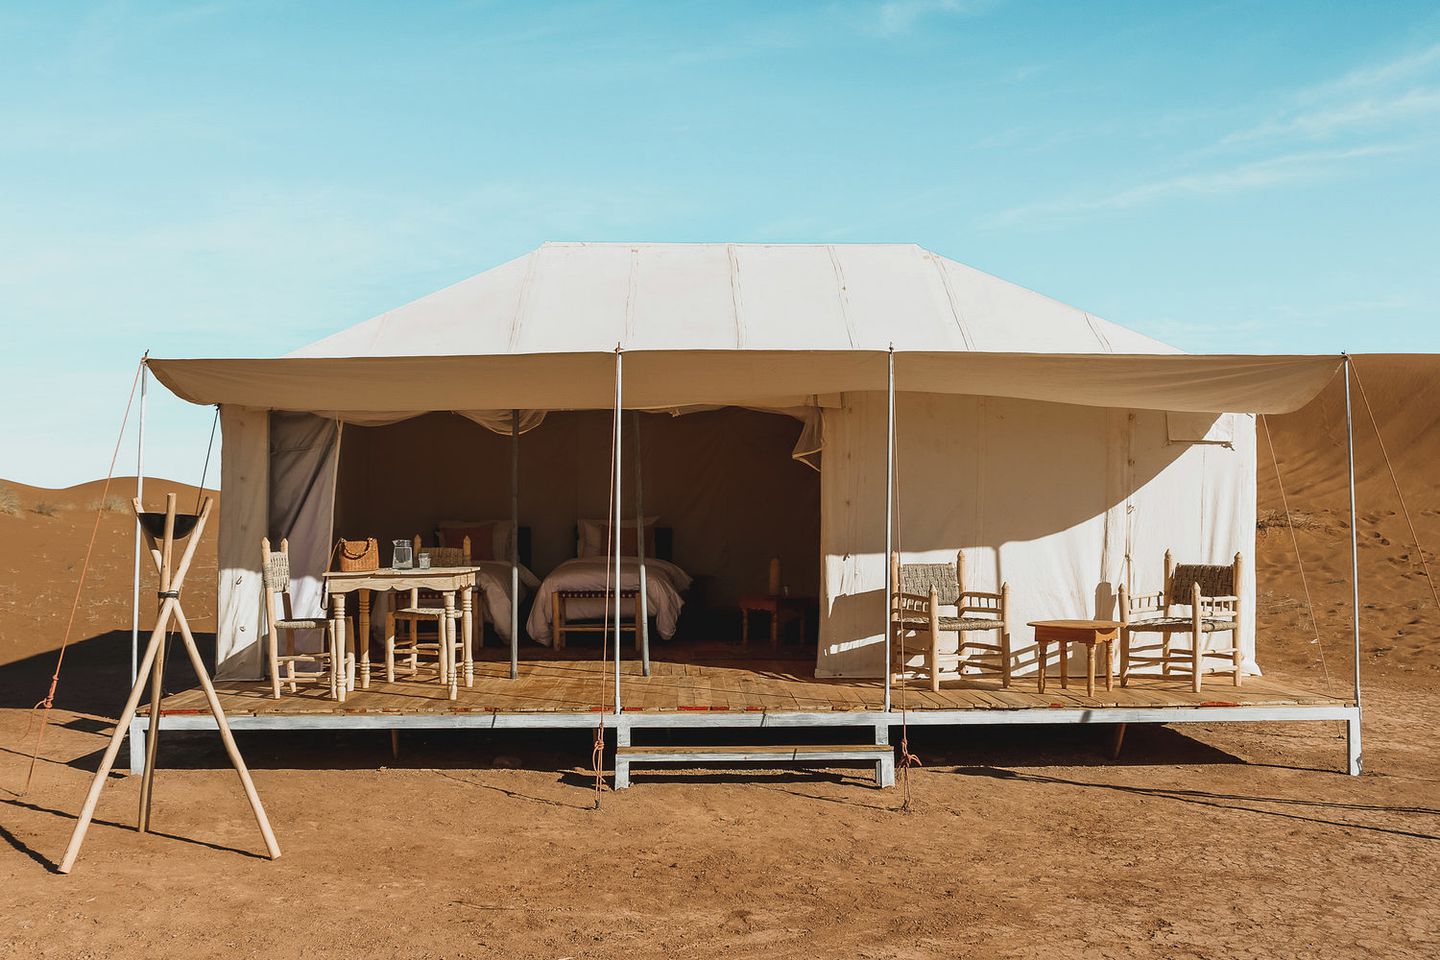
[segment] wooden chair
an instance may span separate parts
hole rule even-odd
[[[1242,555],[1237,553],[1230,564],[1175,564],[1171,551],[1166,551],[1164,588],[1159,593],[1130,596],[1124,584],[1119,588],[1121,671],[1121,686],[1127,686],[1131,667],[1136,664],[1160,664],[1162,676],[1191,676],[1193,692],[1201,692],[1206,658],[1227,658],[1230,666],[1213,672],[1232,675],[1234,686],[1242,686],[1241,612]],[[1211,635],[1229,633],[1231,646],[1220,649],[1205,648]],[[1159,634],[1160,641],[1147,646],[1134,646],[1136,635]],[[1189,646],[1176,646],[1176,634],[1190,637]],[[1176,607],[1186,608],[1184,615],[1177,615]]]
[[[1010,685],[1011,657],[1008,584],[1003,584],[997,593],[966,590],[964,551],[957,553],[957,563],[901,563],[898,553],[892,555],[890,580],[892,587],[891,630],[926,638],[918,650],[906,645],[906,656],[921,652],[933,691],[939,692],[942,671],[950,667],[958,677],[968,668],[984,674],[998,674],[1004,687]],[[939,653],[939,634],[951,632],[959,635],[956,653]],[[892,639],[892,675],[905,675],[911,668],[899,659],[900,645]],[[969,640],[969,633],[997,633],[995,643]],[[954,616],[941,616],[941,608],[954,608]]]
[[[465,633],[461,640],[463,657],[456,664],[469,678],[473,673],[473,655],[471,639],[467,631],[459,631],[458,625],[464,615],[460,604],[446,605],[439,593],[412,589],[408,596],[408,602],[387,613],[385,635],[386,682],[394,682],[396,654],[409,656],[409,675],[417,674],[419,653],[432,652],[436,655],[440,683],[449,683],[448,665],[456,658],[444,654],[448,651],[453,653],[457,640],[457,633]],[[429,555],[432,567],[458,567],[472,565],[470,537],[465,536],[461,547],[422,547],[422,538],[416,535],[413,539],[414,558],[417,563],[422,549]],[[434,623],[436,627],[435,642],[421,641],[419,628],[421,623]],[[399,624],[406,624],[408,637],[402,639],[396,635]]]
[[[268,538],[261,538],[262,568],[268,636],[267,644],[272,696],[278,700],[281,696],[282,684],[281,667],[283,663],[285,673],[284,680],[292,693],[296,692],[298,679],[311,679],[328,676],[332,696],[339,697],[338,683],[348,683],[347,677],[354,668],[354,657],[348,653],[343,637],[336,637],[332,622],[322,612],[313,618],[298,618],[294,616],[290,591],[290,567],[288,553],[288,539],[281,539],[278,552],[272,551]],[[294,631],[312,629],[322,631],[325,638],[324,649],[319,652],[295,653]],[[304,672],[297,671],[296,665],[300,663],[324,664],[325,668]],[[279,654],[279,635],[284,632],[286,653]],[[283,612],[283,616],[277,616],[277,609]]]

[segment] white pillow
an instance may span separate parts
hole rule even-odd
[[[605,557],[608,553],[607,539],[610,521],[581,519],[578,523],[577,540],[577,557],[582,558]],[[643,517],[643,523],[646,528],[653,528],[660,518],[656,516]],[[631,518],[622,522],[622,528],[633,528],[635,521]],[[647,530],[647,541],[653,541],[653,531]]]

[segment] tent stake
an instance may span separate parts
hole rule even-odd
[[[1353,690],[1357,718],[1347,726],[1348,740],[1347,765],[1351,774],[1358,775],[1362,768],[1362,755],[1360,739],[1361,695],[1361,641],[1357,514],[1353,416],[1351,400],[1351,357],[1345,353],[1345,404],[1352,578]]]
[[[518,679],[519,593],[519,445],[519,409],[512,409],[511,416],[511,508],[512,530],[511,555],[510,658],[510,680]]]

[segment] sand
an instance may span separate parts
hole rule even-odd
[[[0,957],[657,957],[726,955],[780,957],[1432,957],[1440,953],[1440,910],[1434,902],[1440,847],[1440,770],[1432,733],[1440,721],[1436,612],[1374,439],[1363,438],[1359,449],[1366,692],[1366,775],[1340,776],[1344,741],[1337,723],[1132,728],[1121,761],[1109,762],[1102,732],[1072,729],[917,731],[911,741],[925,765],[911,773],[912,812],[899,811],[904,791],[879,791],[844,773],[639,774],[636,788],[593,809],[585,734],[410,735],[393,762],[385,734],[241,737],[286,855],[268,863],[236,782],[212,737],[174,735],[163,752],[153,837],[132,832],[137,782],[114,777],[74,876],[52,874],[122,694],[128,662],[130,544],[125,514],[105,515],[91,589],[33,790],[24,798],[26,706],[44,693],[98,485],[51,492],[19,488],[21,516],[0,515],[0,583],[0,873]],[[1309,686],[1346,689],[1350,672],[1343,444],[1335,388],[1302,412],[1270,421],[1316,610],[1320,643],[1309,623],[1288,530],[1267,514],[1259,545],[1261,660],[1268,672]],[[1361,357],[1358,364],[1424,542],[1440,543],[1440,499],[1431,467],[1440,451],[1440,364],[1407,358]],[[209,629],[213,554],[201,556],[190,604],[198,630]],[[1261,511],[1281,507],[1262,437]],[[27,511],[40,500],[61,507],[52,517]]]

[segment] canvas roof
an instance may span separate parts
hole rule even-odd
[[[1200,411],[1282,412],[1300,407],[1324,386],[1340,362],[1337,356],[1195,356],[911,244],[719,244],[548,243],[518,258],[276,359],[150,360],[157,377],[184,400],[372,418],[439,410],[604,408],[614,403],[614,351],[624,350],[624,403],[645,409],[716,403],[793,408],[844,392],[886,389],[888,349],[896,350],[896,383],[899,390],[990,395],[1103,406]]]

